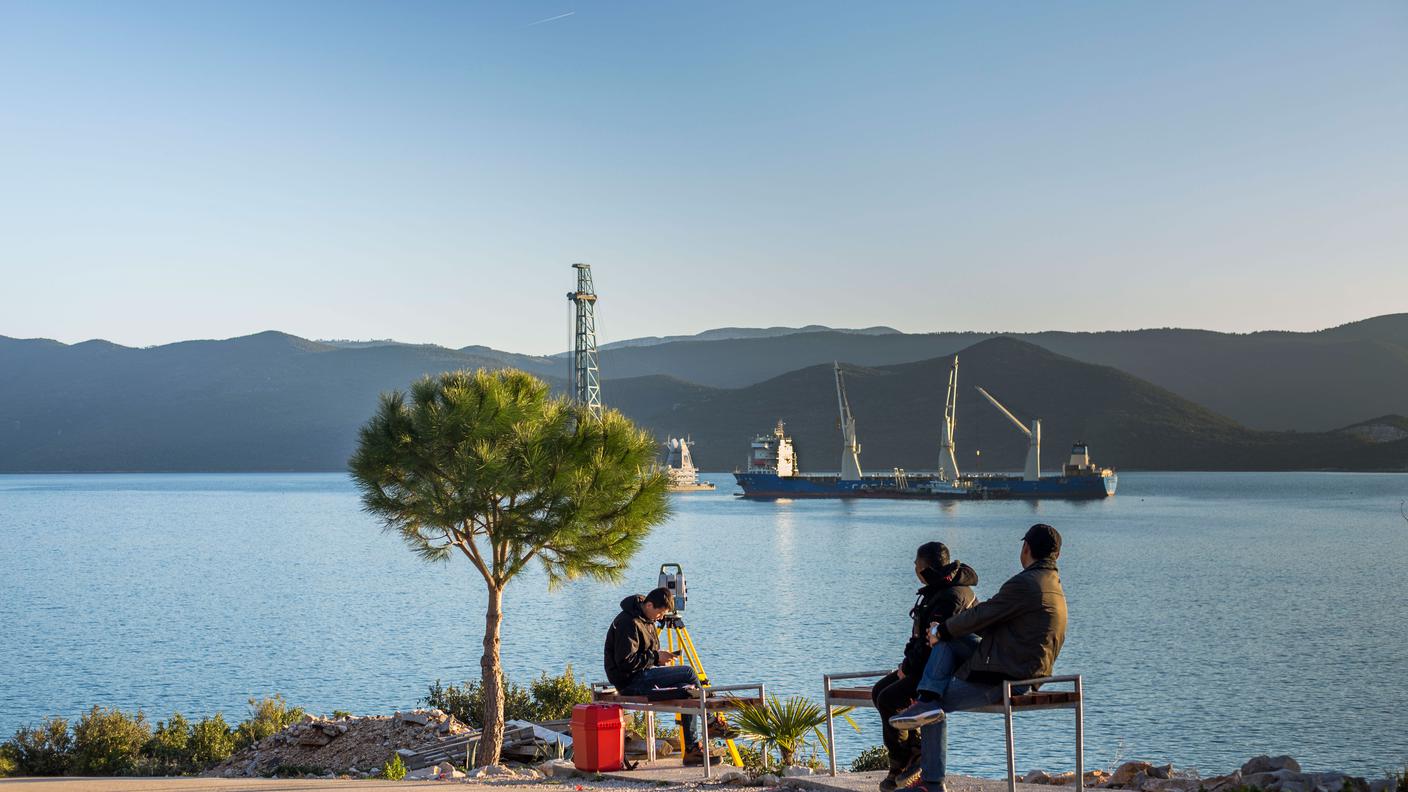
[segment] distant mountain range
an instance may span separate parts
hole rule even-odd
[[[1046,467],[1056,469],[1074,440],[1087,441],[1100,464],[1152,469],[1408,469],[1408,357],[1408,315],[1393,315],[1313,333],[1226,334],[1184,330],[1145,330],[1116,333],[902,334],[885,327],[856,331],[772,327],[745,338],[726,328],[724,338],[689,337],[605,350],[602,355],[605,400],[658,433],[694,436],[696,462],[706,469],[730,469],[743,461],[749,439],[783,418],[798,444],[804,470],[835,470],[839,460],[831,360],[843,361],[863,447],[862,465],[932,469],[949,354],[961,351],[958,443],[961,464],[986,470],[1019,468],[1026,440],[971,389],[982,384],[1022,418],[1043,418]],[[393,342],[319,342],[268,332],[224,341],[191,341],[139,350],[96,340],[77,344],[0,337],[0,472],[118,470],[342,470],[355,440],[355,429],[371,414],[380,392],[403,387],[420,375],[458,368],[521,367],[563,387],[568,366],[563,358],[523,355],[477,346],[457,349]],[[1258,431],[1248,426],[1296,427],[1300,432]]]

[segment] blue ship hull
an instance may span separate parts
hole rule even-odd
[[[734,476],[745,497],[761,499],[798,498],[876,498],[946,500],[1021,499],[1097,499],[1115,495],[1118,478],[1116,474],[1042,477],[1039,481],[1027,481],[1018,476],[984,475],[964,477],[955,485],[940,484],[935,474],[908,474],[902,481],[891,475],[866,476],[859,480],[841,481],[837,475],[805,474],[785,477],[763,472],[735,472]]]

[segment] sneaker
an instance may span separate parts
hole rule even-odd
[[[906,766],[895,772],[895,781],[897,788],[902,788],[911,786],[919,781],[922,767],[920,755],[915,754]]]
[[[890,725],[894,728],[902,731],[915,729],[944,719],[944,713],[939,702],[918,701],[888,719]]]
[[[897,777],[897,771],[891,770],[884,779],[880,781],[879,786],[880,792],[894,792],[898,788]]]
[[[686,748],[682,756],[682,763],[684,767],[702,765],[704,760],[702,744],[696,743]]]

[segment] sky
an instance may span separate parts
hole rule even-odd
[[[548,353],[566,349],[573,261],[593,265],[602,342],[734,326],[890,326],[906,331],[1179,328],[1311,330],[1408,309],[1408,2],[1308,2],[738,2],[92,2],[0,0],[0,335],[149,345],[278,329],[308,338],[384,339]]]

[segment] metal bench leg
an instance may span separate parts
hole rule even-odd
[[[836,748],[835,743],[834,716],[830,701],[831,685],[830,675],[824,675],[824,690],[823,705],[826,709],[827,743],[829,762],[829,770],[832,777],[837,776],[837,765],[835,755]]]
[[[706,780],[711,778],[711,744],[709,734],[709,729],[707,703],[707,691],[700,689],[700,725],[702,737],[703,755],[703,760]]]
[[[647,753],[647,763],[652,764],[656,761],[655,728],[655,714],[652,710],[643,712],[645,722]]]
[[[1012,704],[1011,699],[1011,686],[1009,681],[1003,681],[1003,695],[1006,747],[1007,752],[1008,788],[1009,792],[1016,792],[1015,753]]]
[[[1081,680],[1078,676],[1074,683],[1074,687],[1076,694],[1076,780],[1076,792],[1083,792],[1083,694]]]

